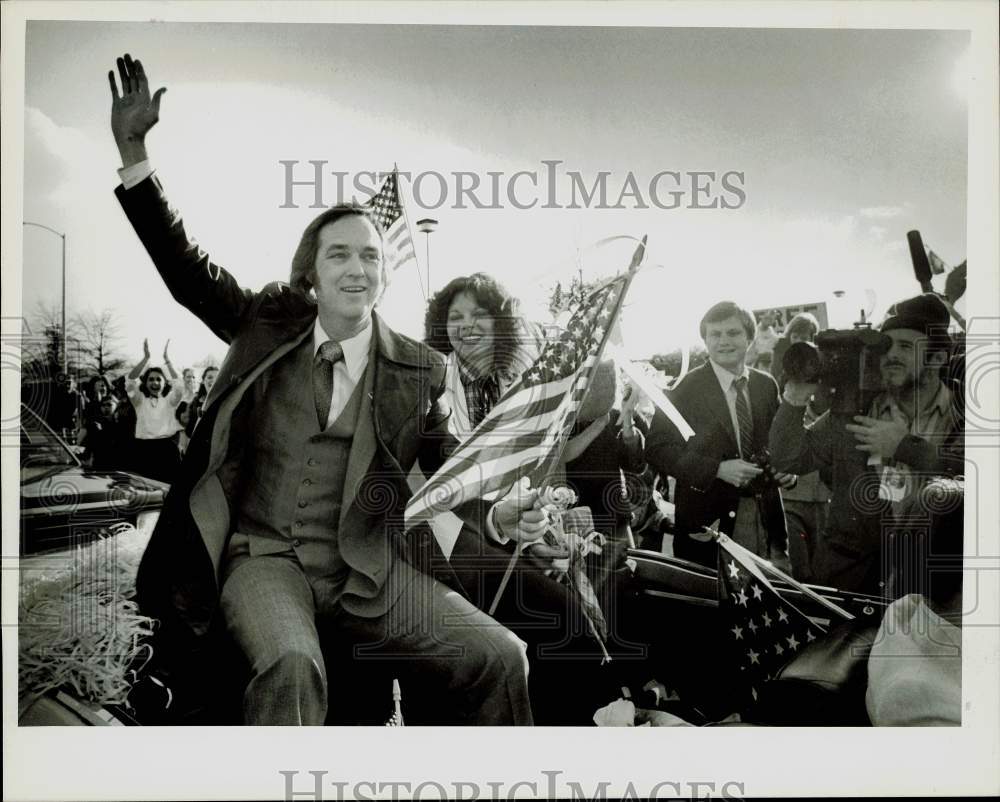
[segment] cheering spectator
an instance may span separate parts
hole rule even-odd
[[[145,339],[143,359],[129,373],[129,397],[136,414],[135,438],[132,447],[132,468],[141,475],[168,482],[172,481],[179,463],[178,450],[173,438],[179,427],[175,413],[184,391],[180,386],[171,387],[163,370],[157,367],[145,368],[150,356],[148,343]],[[176,380],[177,375],[172,366],[165,346],[163,358],[171,377]]]
[[[193,400],[191,401],[188,413],[188,419],[185,429],[186,435],[190,438],[198,421],[200,420],[205,401],[215,382],[218,372],[218,367],[210,366],[204,369],[202,374],[201,383]]]
[[[103,376],[98,374],[91,377],[85,388],[85,398],[83,410],[83,427],[88,429],[90,422],[101,416],[101,404],[104,399],[112,395],[111,386]]]
[[[195,371],[189,367],[182,370],[183,388],[182,403],[189,406],[197,396],[199,387],[196,384]]]
[[[92,467],[98,470],[113,470],[122,468],[124,460],[124,450],[127,438],[123,425],[115,413],[118,403],[113,395],[107,393],[98,404],[98,412],[88,421],[82,444],[84,448],[84,459],[89,460]]]

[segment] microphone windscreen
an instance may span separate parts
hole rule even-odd
[[[907,238],[915,276],[924,291],[931,291],[931,279],[932,273],[928,257],[919,231],[914,230],[907,233]]]

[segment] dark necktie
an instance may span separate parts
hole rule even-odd
[[[331,340],[327,340],[320,347],[315,356],[313,367],[313,378],[314,398],[321,432],[326,429],[332,401],[334,364],[343,358],[343,350],[338,342]]]
[[[739,377],[733,383],[736,394],[736,410],[739,429],[739,439],[740,449],[743,459],[750,461],[754,453],[753,430],[753,423],[746,392],[747,384],[747,377]]]

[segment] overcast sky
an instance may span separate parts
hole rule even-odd
[[[154,87],[167,86],[159,124],[147,141],[160,178],[201,244],[245,285],[254,288],[286,276],[299,233],[315,213],[308,190],[295,192],[301,208],[285,210],[282,159],[300,161],[325,160],[329,171],[400,170],[474,173],[531,171],[544,174],[543,160],[561,160],[560,171],[577,170],[589,185],[605,170],[612,204],[630,171],[645,196],[651,177],[663,171],[740,171],[746,200],[738,209],[515,209],[453,209],[454,178],[444,208],[409,207],[410,220],[434,216],[441,226],[431,239],[432,284],[438,288],[453,276],[484,269],[500,277],[539,320],[550,285],[582,268],[589,279],[625,266],[630,243],[591,247],[606,236],[649,234],[649,267],[637,281],[626,314],[626,345],[635,356],[665,350],[697,337],[697,319],[708,305],[726,296],[761,307],[828,300],[834,324],[844,324],[873,289],[877,315],[892,301],[917,292],[904,239],[913,227],[951,265],[965,258],[967,108],[960,73],[969,40],[966,32],[620,28],[438,27],[353,25],[30,22],[27,32],[24,217],[68,233],[68,310],[118,309],[129,356],[139,358],[144,334],[157,355],[169,336],[176,365],[224,353],[224,346],[166,293],[112,194],[120,164],[110,133],[107,71],[123,51],[141,57]],[[23,309],[29,314],[39,300],[58,303],[59,240],[43,231],[25,229]],[[390,324],[419,337],[424,309],[423,291],[413,270],[396,277],[382,305]],[[436,200],[435,182],[427,182],[423,200]],[[424,259],[424,235],[416,234],[419,258]]]

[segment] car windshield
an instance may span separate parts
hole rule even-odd
[[[21,479],[22,483],[67,467],[77,467],[80,463],[62,439],[57,435],[36,415],[28,409],[22,407],[20,434],[20,447]]]

